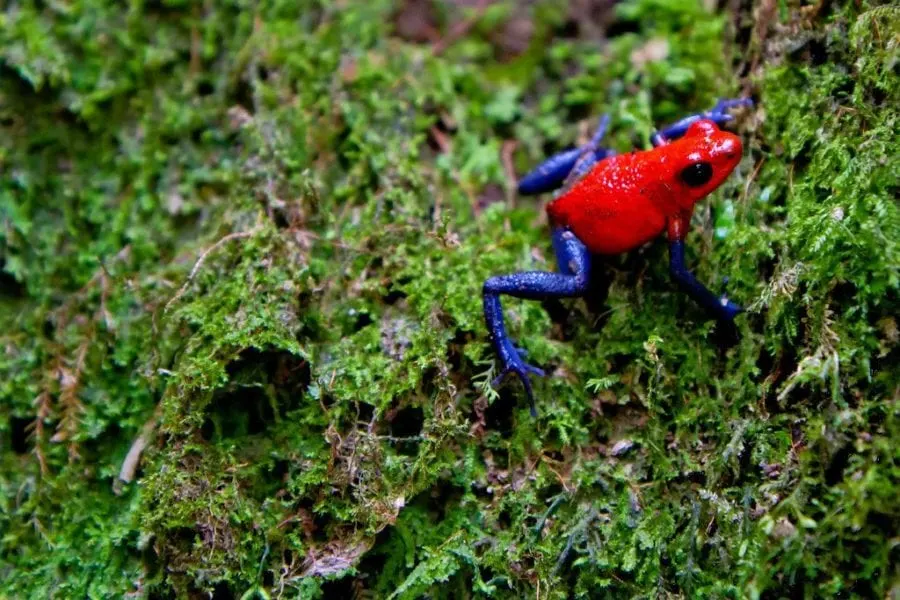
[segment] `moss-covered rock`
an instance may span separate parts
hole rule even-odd
[[[898,8],[866,2],[827,3],[763,2],[720,13],[691,0],[608,3],[322,2],[17,2],[0,17],[0,527],[0,597],[504,597],[883,597],[898,590],[898,264]],[[551,376],[536,382],[540,417],[532,419],[518,382],[491,389],[495,366],[481,315],[480,285],[490,274],[553,266],[542,202],[515,197],[513,176],[586,133],[603,111],[613,117],[608,143],[620,151],[647,146],[654,127],[740,94],[753,94],[758,106],[735,123],[747,150],[734,176],[698,211],[689,240],[691,265],[713,287],[727,275],[730,296],[748,306],[735,335],[716,326],[668,280],[664,243],[652,245],[604,265],[609,290],[592,299],[560,303],[506,302],[510,333]]]

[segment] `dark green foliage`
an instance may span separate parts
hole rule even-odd
[[[614,14],[581,14],[561,2],[495,3],[482,12],[450,2],[106,2],[15,2],[0,18],[0,498],[0,597],[354,597],[433,598],[470,597],[883,597],[898,590],[898,264],[898,9],[866,3],[764,3],[736,14],[712,14],[694,1],[634,0],[617,4]],[[608,262],[608,295],[564,304],[507,301],[510,332],[552,376],[536,382],[540,416],[531,420],[519,383],[489,388],[495,370],[481,315],[479,288],[489,274],[553,266],[541,202],[514,197],[504,155],[518,173],[587,132],[603,111],[614,118],[608,143],[620,151],[646,146],[653,128],[742,90],[760,101],[736,126],[745,141],[745,159],[729,182],[698,210],[689,241],[691,266],[712,286],[728,275],[730,296],[750,307],[733,333],[716,326],[668,281],[663,243]],[[421,41],[471,17],[472,29],[450,44]]]

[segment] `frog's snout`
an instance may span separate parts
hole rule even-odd
[[[715,157],[722,157],[729,161],[734,160],[736,163],[740,158],[742,154],[742,143],[738,137],[729,133],[723,133],[716,142],[712,152]]]

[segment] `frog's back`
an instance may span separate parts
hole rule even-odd
[[[578,182],[546,207],[553,225],[568,227],[595,254],[618,254],[638,247],[660,235],[666,227],[666,215],[676,209],[671,203],[659,177],[665,170],[665,158],[652,151],[645,151],[613,156],[600,162]]]

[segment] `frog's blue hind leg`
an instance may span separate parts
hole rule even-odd
[[[727,111],[732,108],[742,106],[749,107],[753,105],[753,101],[747,97],[737,99],[722,99],[709,111],[689,116],[654,133],[651,137],[651,141],[654,147],[663,145],[684,135],[690,125],[699,120],[711,120],[720,126],[734,118]]]
[[[572,175],[576,180],[585,173],[596,163],[614,154],[612,150],[601,148],[599,144],[605,134],[609,121],[608,115],[603,115],[596,131],[591,140],[586,144],[580,147],[571,149],[555,155],[544,161],[520,180],[517,191],[524,195],[533,195],[552,191],[573,180]]]
[[[524,363],[520,352],[513,344],[506,333],[500,295],[504,294],[520,298],[538,300],[563,297],[575,297],[583,295],[588,288],[591,260],[589,252],[583,243],[569,230],[558,228],[551,233],[560,273],[532,271],[492,277],[487,279],[483,287],[484,312],[491,339],[501,363],[501,375],[493,382],[494,386],[508,373],[515,373],[522,382],[530,402],[532,416],[537,414],[529,374],[544,375],[542,369]]]

